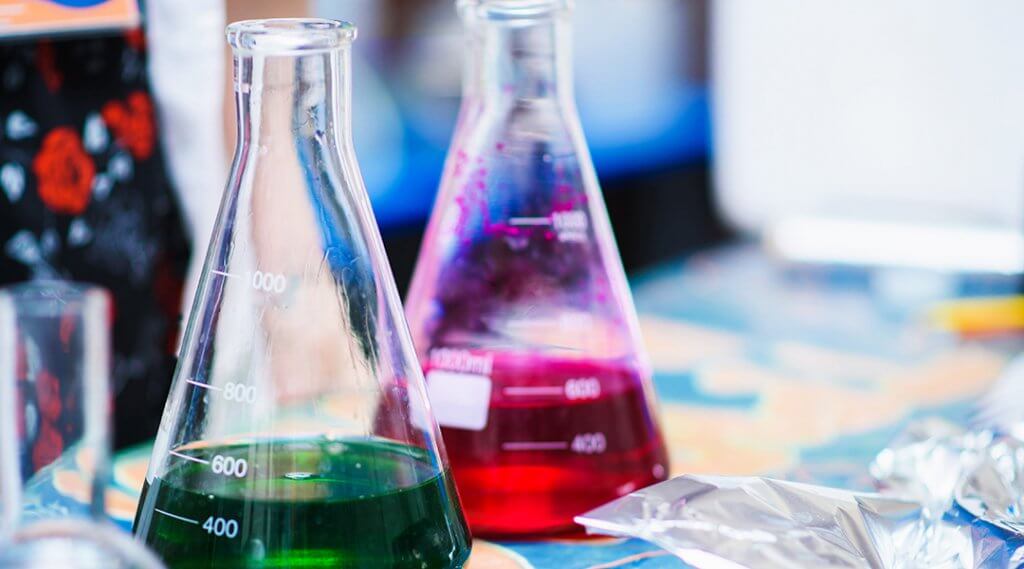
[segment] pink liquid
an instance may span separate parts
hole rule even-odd
[[[573,517],[608,501],[665,478],[668,464],[663,444],[644,397],[640,372],[627,362],[561,359],[552,360],[533,355],[495,356],[488,375],[493,382],[486,426],[481,430],[441,427],[459,493],[474,535],[510,537],[577,531]]]

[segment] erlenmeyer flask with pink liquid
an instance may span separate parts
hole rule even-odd
[[[517,537],[574,531],[573,516],[622,495],[665,478],[668,466],[631,296],[573,101],[568,40],[571,6],[567,0],[461,0],[459,6],[467,27],[469,53],[462,108],[439,193],[405,307],[427,380],[430,399],[450,453],[454,477],[475,534]]]

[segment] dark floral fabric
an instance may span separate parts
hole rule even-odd
[[[30,435],[31,445],[22,458],[22,473],[26,478],[58,459],[63,451],[83,436],[83,409],[81,405],[83,396],[82,369],[78,366],[84,356],[83,327],[76,314],[68,314],[58,319],[28,317],[21,319],[15,357],[17,408],[20,414],[17,421],[19,436]]]
[[[114,301],[114,353],[112,386],[115,391],[115,437],[118,447],[154,436],[173,370],[173,354],[179,326],[181,292],[189,253],[180,213],[161,154],[156,117],[146,78],[146,51],[143,33],[134,31],[122,36],[0,45],[0,285],[36,278],[60,278],[97,284],[111,291]],[[41,458],[62,446],[60,426],[46,419],[54,409],[35,409],[25,424]],[[55,370],[26,366],[24,380],[35,386],[33,390],[53,390]]]

